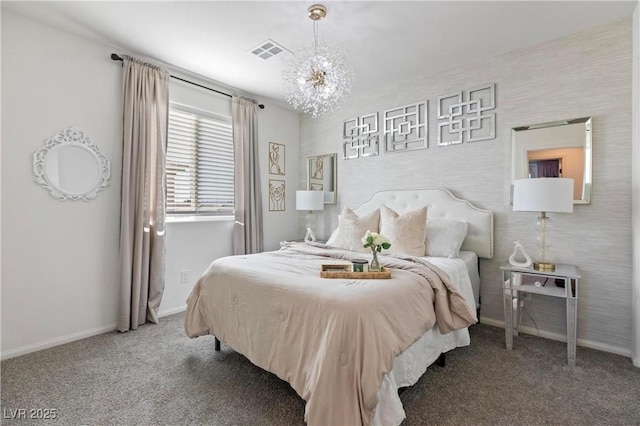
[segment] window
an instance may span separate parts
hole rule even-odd
[[[169,215],[205,215],[209,216],[234,215],[234,157],[231,119],[229,118],[175,104],[169,104],[168,142],[166,160],[167,203],[165,212]]]

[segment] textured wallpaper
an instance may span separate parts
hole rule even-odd
[[[578,338],[591,346],[626,354],[631,345],[631,246],[631,107],[632,35],[631,18],[437,74],[379,89],[364,96],[351,96],[341,110],[328,117],[313,119],[306,115],[301,118],[300,158],[302,163],[307,156],[338,152],[338,203],[318,215],[318,235],[327,237],[337,224],[337,216],[342,206],[356,207],[379,189],[445,187],[458,196],[495,212],[495,258],[481,261],[481,317],[502,322],[503,314],[499,265],[505,262],[513,250],[513,242],[519,239],[530,253],[536,253],[536,213],[511,212],[509,192],[512,127],[587,116],[593,116],[593,184],[591,205],[576,205],[573,214],[552,214],[551,247],[555,262],[577,264],[582,274],[578,306]],[[429,149],[410,152],[385,153],[381,143],[379,156],[342,160],[342,125],[345,119],[428,100]],[[437,97],[487,84],[496,83],[496,139],[443,147],[437,146]],[[564,335],[566,324],[564,300],[534,295],[528,309],[540,330]],[[305,167],[300,167],[300,188],[305,184]],[[534,326],[525,318],[523,325]]]

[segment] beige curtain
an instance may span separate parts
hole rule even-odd
[[[233,236],[233,244],[234,254],[244,254],[255,253],[263,251],[263,222],[258,150],[258,123],[256,105],[255,100],[234,96],[232,100],[232,109],[234,152],[234,198],[235,220]]]
[[[123,55],[123,153],[120,251],[121,272],[119,313],[117,326],[119,331],[134,329],[147,321],[158,323],[157,313],[164,288],[165,224],[165,156],[168,120],[168,72],[148,63]]]

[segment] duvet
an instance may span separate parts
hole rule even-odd
[[[368,425],[374,416],[378,392],[384,375],[393,369],[393,359],[429,330],[436,325],[442,333],[466,327],[476,321],[475,314],[442,271],[421,258],[381,256],[381,263],[391,271],[392,278],[379,280],[337,279],[320,279],[320,264],[345,263],[364,254],[334,248],[321,244],[287,243],[278,251],[227,257],[215,260],[197,283],[188,299],[184,330],[189,337],[214,335],[245,356],[253,363],[287,381],[306,402],[305,421],[312,425]]]

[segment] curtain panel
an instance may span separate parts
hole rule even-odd
[[[165,162],[168,120],[168,90],[169,72],[153,65],[123,54],[123,151],[120,256],[121,271],[119,313],[117,327],[120,332],[135,329],[147,321],[158,323],[157,314],[164,288],[165,230]]]
[[[263,251],[263,228],[262,205],[258,151],[258,120],[255,100],[237,96],[232,97],[232,111],[234,154],[234,200],[235,220],[233,234],[233,246],[234,254],[244,254],[257,253]]]

